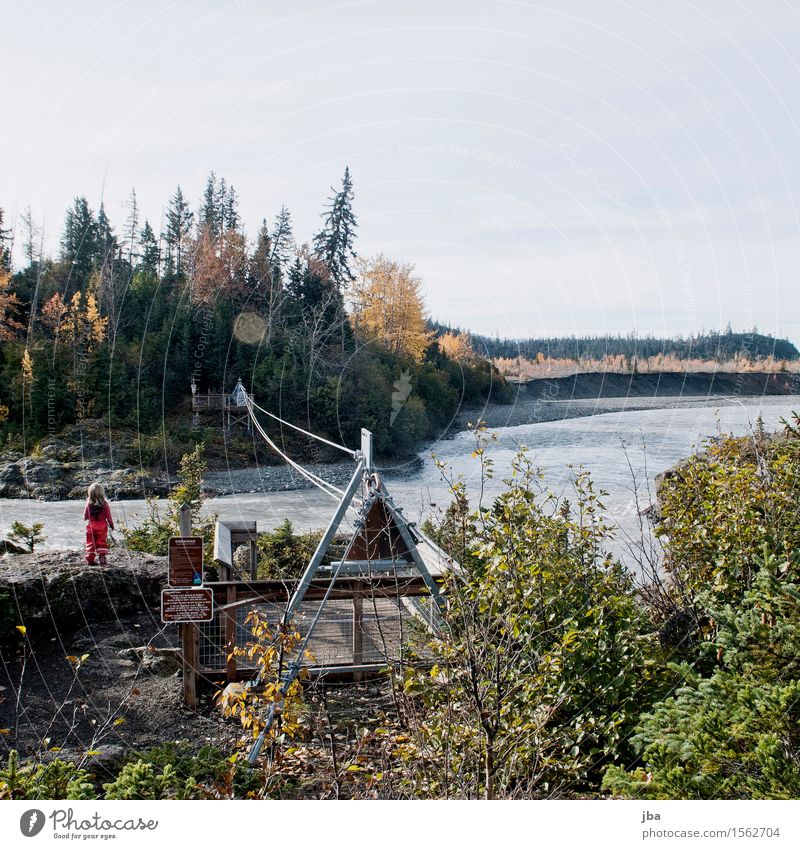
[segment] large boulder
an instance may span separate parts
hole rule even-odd
[[[12,461],[0,466],[0,497],[9,497],[7,498],[22,497],[26,495],[25,480],[19,461]]]
[[[7,594],[15,612],[16,624],[24,625],[33,635],[48,632],[59,634],[68,633],[80,624],[107,619],[114,619],[136,612],[156,608],[160,602],[160,592],[166,581],[167,558],[116,549],[111,552],[107,567],[89,566],[83,559],[83,552],[78,550],[58,552],[35,552],[18,555],[0,560],[0,594]]]

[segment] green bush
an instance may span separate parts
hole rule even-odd
[[[422,769],[413,778],[413,796],[507,797],[584,792],[598,787],[603,766],[631,756],[627,741],[643,706],[652,704],[663,685],[662,665],[644,612],[637,604],[631,577],[607,552],[609,529],[601,519],[602,503],[585,472],[575,478],[575,507],[541,488],[539,475],[523,452],[515,459],[507,489],[491,506],[472,513],[463,524],[473,556],[445,580],[448,599],[447,629],[426,644],[424,655],[437,659],[432,669],[409,672],[404,685],[421,720],[417,742]],[[464,489],[456,485],[457,501],[465,502]]]
[[[121,532],[129,549],[161,555],[167,554],[169,537],[179,535],[179,524],[180,508],[186,504],[190,509],[192,524],[192,533],[204,537],[206,561],[211,562],[213,555],[213,542],[216,514],[204,518],[201,514],[205,497],[202,487],[202,477],[206,470],[206,464],[203,455],[205,443],[198,443],[193,451],[182,457],[178,473],[178,482],[171,491],[167,503],[166,515],[161,513],[158,498],[147,499],[149,515],[135,527],[121,526]]]
[[[70,763],[57,759],[49,762],[23,766],[19,765],[18,753],[13,750],[9,753],[6,765],[0,768],[0,799],[35,800],[56,800],[60,799],[75,800],[96,798],[96,793],[89,774]]]
[[[301,575],[315,550],[321,535],[319,531],[295,534],[291,521],[287,519],[273,531],[260,534],[257,541],[259,559],[258,566],[258,577],[262,579],[295,578]]]

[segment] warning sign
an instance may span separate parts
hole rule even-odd
[[[198,536],[190,536],[188,537],[171,537],[169,541],[168,556],[168,584],[173,587],[183,587],[200,586],[203,582],[203,538]]]
[[[211,589],[203,588],[176,588],[162,590],[161,599],[161,618],[163,623],[209,621],[213,620],[213,593]]]

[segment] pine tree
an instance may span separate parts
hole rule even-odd
[[[149,221],[145,220],[144,225],[140,234],[141,255],[139,267],[144,271],[154,275],[158,274],[160,259],[160,255],[159,246]]]
[[[11,271],[11,234],[10,230],[4,227],[4,211],[0,207],[0,270]]]
[[[98,252],[97,257],[98,263],[104,270],[112,265],[117,255],[119,249],[116,238],[109,220],[106,214],[103,201],[101,202],[97,218],[97,242]]]
[[[23,252],[28,262],[29,267],[34,265],[41,257],[41,246],[39,240],[41,234],[41,230],[33,220],[31,208],[28,206],[21,215],[21,219],[24,230]]]
[[[250,261],[249,272],[250,284],[256,295],[256,301],[261,307],[267,319],[267,341],[271,338],[272,328],[277,322],[281,306],[283,292],[280,268],[274,265],[274,244],[265,218],[259,231],[256,246]]]
[[[323,261],[327,268],[332,282],[340,291],[356,278],[350,267],[356,256],[353,246],[357,224],[352,208],[352,202],[354,197],[351,177],[348,166],[344,173],[341,190],[337,191],[332,188],[333,193],[326,208],[327,212],[322,214],[326,219],[323,229],[314,237],[313,246],[316,256]]]
[[[274,273],[283,278],[287,271],[294,247],[290,212],[284,205],[278,214],[271,238],[272,246],[270,261]]]
[[[133,268],[135,258],[137,257],[139,212],[138,203],[135,190],[132,188],[126,205],[128,210],[128,215],[126,220],[124,241],[127,255],[128,265]]]
[[[220,228],[219,226],[220,220],[220,216],[218,212],[218,199],[217,182],[215,172],[212,170],[208,176],[198,217],[198,222],[200,229],[205,228],[214,239],[219,235]]]
[[[224,230],[238,230],[240,219],[238,208],[238,199],[237,194],[232,184],[228,189],[224,202],[222,213],[223,227]]]
[[[66,213],[64,230],[61,241],[61,259],[68,266],[71,284],[70,288],[83,286],[88,280],[93,266],[99,254],[99,246],[98,225],[85,197],[75,197],[72,207]]]
[[[178,186],[170,201],[166,218],[166,224],[163,236],[166,246],[166,258],[167,274],[183,275],[186,270],[186,248],[194,217],[184,196],[181,187]]]

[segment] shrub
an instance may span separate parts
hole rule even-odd
[[[49,762],[23,766],[19,765],[18,752],[11,750],[6,765],[0,769],[0,799],[35,800],[65,799],[72,800],[97,798],[88,773],[67,762],[57,759]]]
[[[706,678],[686,663],[676,668],[684,682],[672,697],[665,699],[642,717],[633,740],[644,766],[636,770],[609,769],[603,785],[614,794],[649,798],[728,799],[794,799],[800,795],[800,589],[798,569],[782,558],[765,555],[741,602],[713,610],[713,592],[700,597],[709,606],[719,630],[702,648],[713,657],[716,667]]]
[[[420,768],[414,778],[414,794],[438,796],[527,796],[584,791],[598,787],[602,767],[629,756],[626,742],[644,704],[653,704],[661,675],[644,612],[637,606],[630,576],[605,550],[610,531],[600,518],[602,503],[584,471],[575,476],[575,507],[542,488],[539,475],[523,452],[514,461],[512,478],[494,504],[473,513],[467,523],[473,557],[444,581],[448,597],[447,627],[439,637],[427,641],[426,653],[437,661],[430,671],[409,671],[405,683],[414,714],[420,717],[417,736]],[[463,491],[457,488],[457,500],[466,500]]]

